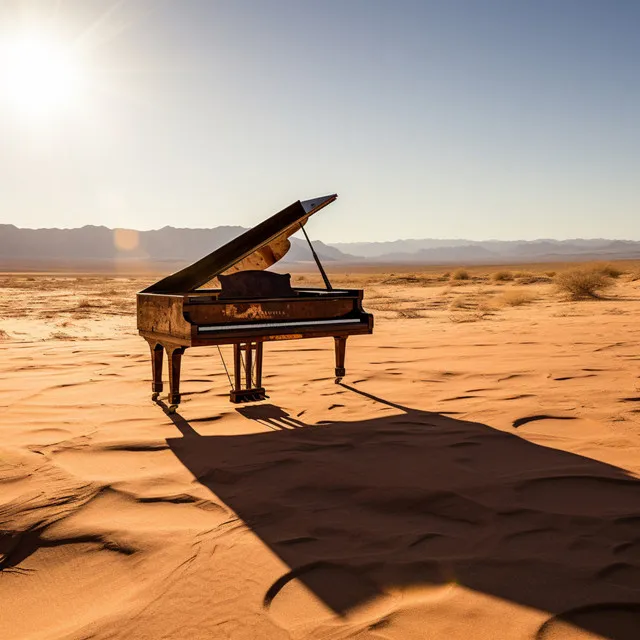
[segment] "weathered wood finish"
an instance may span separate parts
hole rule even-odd
[[[174,411],[181,400],[180,379],[182,356],[188,347],[234,344],[234,370],[230,401],[235,402],[263,400],[266,396],[262,383],[263,348],[267,341],[330,337],[335,338],[336,378],[341,379],[345,374],[346,339],[351,335],[373,333],[373,317],[362,309],[363,290],[332,290],[325,275],[327,290],[290,288],[289,276],[255,271],[271,265],[286,253],[289,243],[288,238],[315,212],[335,200],[336,195],[303,202],[299,201],[190,266],[148,287],[137,295],[137,321],[139,333],[149,342],[152,365],[152,396],[155,400],[163,389],[162,373],[163,351],[167,354],[169,377],[169,410]],[[217,277],[225,290],[195,290]],[[239,271],[236,276],[224,276]]]
[[[296,298],[265,300],[220,300],[216,298],[204,303],[188,303],[189,295],[150,294],[138,293],[138,331],[150,343],[152,358],[152,392],[155,398],[163,389],[161,372],[163,348],[167,353],[170,385],[169,401],[174,409],[180,402],[179,380],[182,354],[187,347],[210,346],[234,344],[234,384],[230,396],[232,403],[262,399],[266,396],[262,384],[263,343],[270,341],[331,337],[335,338],[336,378],[345,377],[346,338],[351,335],[370,334],[373,329],[373,316],[364,312],[362,305],[363,292],[359,290],[344,290],[320,297],[306,297],[303,289]],[[198,328],[205,325],[266,324],[270,322],[323,320],[337,318],[352,318],[354,323],[347,326],[304,326],[293,331],[275,327],[230,329],[221,334],[199,333]],[[247,378],[247,357],[251,366],[255,354],[254,379]],[[250,352],[245,351],[246,344],[255,345]]]
[[[301,294],[295,298],[288,298],[261,300],[251,300],[243,299],[218,301],[214,303],[204,304],[185,303],[184,307],[185,317],[191,323],[199,325],[210,324],[221,324],[233,322],[259,320],[299,320],[335,318],[348,315],[354,308],[354,298],[358,300],[357,292],[349,292],[344,295],[308,298]]]
[[[345,363],[346,351],[346,343],[347,337],[342,336],[334,338],[335,344],[335,361],[336,359],[335,374],[336,378],[340,378],[340,379],[346,375]]]

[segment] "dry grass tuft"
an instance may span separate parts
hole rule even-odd
[[[624,272],[615,266],[611,264],[607,263],[597,263],[593,265],[593,270],[607,277],[615,279],[620,277]]]
[[[459,323],[467,323],[481,320],[491,315],[494,310],[488,303],[475,297],[460,295],[453,299],[449,305],[450,314],[449,318],[452,322]]]
[[[399,309],[397,312],[397,317],[404,319],[415,319],[423,317],[418,310],[412,309]]]
[[[471,279],[470,273],[466,270],[461,268],[454,271],[451,275],[451,280],[462,281],[466,281]]]
[[[517,283],[522,285],[526,285],[546,283],[550,283],[554,280],[549,277],[541,275],[531,275],[529,276],[525,276],[517,279]]]
[[[590,268],[578,268],[569,270],[561,273],[556,276],[555,281],[559,291],[567,295],[573,300],[597,299],[603,291],[609,288],[614,284],[611,278],[600,271],[592,267]]]
[[[537,297],[536,295],[528,291],[518,290],[514,289],[506,292],[501,296],[500,301],[504,306],[521,306],[533,302]]]
[[[62,340],[73,340],[73,337],[70,335],[61,331],[56,331],[58,332],[53,332],[50,336],[51,339]]]
[[[402,275],[400,276],[391,274],[391,276],[381,281],[381,284],[390,285],[424,285],[430,283],[432,279],[426,276],[413,274]]]
[[[492,275],[492,279],[497,282],[503,282],[512,281],[514,278],[513,274],[510,271],[504,270],[496,272]]]

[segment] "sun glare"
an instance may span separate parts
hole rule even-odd
[[[31,34],[17,38],[11,42],[5,43],[2,52],[2,92],[11,104],[22,113],[34,115],[42,114],[47,115],[72,105],[77,96],[81,78],[81,71],[79,61],[70,47],[50,36],[42,34]]]

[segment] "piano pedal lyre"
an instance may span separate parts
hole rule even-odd
[[[266,392],[262,385],[263,342],[259,341],[253,343],[251,342],[234,344],[234,385],[230,392],[230,401],[234,403],[261,401],[266,398]],[[255,367],[253,360],[255,351]]]

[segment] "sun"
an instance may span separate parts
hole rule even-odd
[[[72,47],[48,34],[33,33],[23,35],[3,44],[0,60],[2,86],[0,90],[8,101],[22,113],[34,115],[50,115],[73,105],[78,96],[81,80],[81,67],[79,57],[75,55]]]

